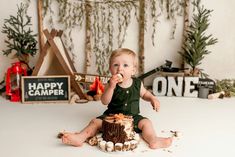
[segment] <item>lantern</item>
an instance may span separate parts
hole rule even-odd
[[[16,102],[20,101],[21,99],[20,95],[21,93],[20,84],[20,80],[22,75],[26,76],[27,75],[27,71],[24,67],[23,69],[22,66],[21,62],[17,62],[12,64],[12,67],[8,68],[6,76],[6,95],[9,96],[11,101]]]

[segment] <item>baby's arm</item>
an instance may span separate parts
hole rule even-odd
[[[111,88],[109,84],[107,84],[105,88],[105,90],[101,97],[101,100],[102,104],[107,105],[110,103],[114,90],[112,87]]]
[[[144,99],[146,101],[150,102],[154,110],[159,111],[160,107],[160,103],[158,99],[150,92],[143,86],[143,83],[141,83],[140,95],[142,99]]]
[[[110,79],[108,84],[106,86],[104,92],[101,97],[101,101],[104,105],[108,105],[110,102],[112,98],[113,94],[115,88],[117,83],[118,83],[118,77],[117,75],[113,75]]]

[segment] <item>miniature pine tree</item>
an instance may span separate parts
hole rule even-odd
[[[209,22],[209,17],[212,11],[212,10],[205,9],[203,5],[200,5],[200,0],[197,0],[192,3],[196,8],[197,13],[193,14],[192,21],[187,31],[185,38],[185,40],[182,46],[182,50],[179,53],[187,64],[191,66],[192,70],[192,74],[193,72],[194,74],[196,69],[198,72],[197,66],[200,65],[205,56],[211,52],[206,49],[208,47],[207,46],[215,44],[218,40],[217,39],[212,37],[212,34],[208,35],[207,36],[205,32],[206,32],[210,23]]]
[[[19,7],[18,5],[17,15],[15,16],[10,15],[10,17],[9,18],[4,20],[4,24],[3,26],[2,33],[6,34],[8,39],[5,42],[8,49],[4,50],[3,49],[3,54],[7,56],[12,53],[15,53],[16,57],[21,61],[28,62],[25,57],[29,55],[33,56],[36,54],[37,48],[36,50],[37,40],[34,38],[38,35],[34,34],[31,34],[34,32],[30,29],[31,23],[31,17],[29,17],[26,13],[26,7],[21,3]]]

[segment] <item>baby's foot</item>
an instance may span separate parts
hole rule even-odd
[[[62,143],[69,145],[76,146],[74,147],[78,147],[82,146],[82,145],[85,141],[86,139],[82,136],[80,135],[82,134],[76,133],[63,133],[62,139]]]
[[[166,148],[170,146],[171,146],[173,138],[171,137],[166,138],[160,137],[156,137],[153,141],[149,143],[149,147],[152,149]]]

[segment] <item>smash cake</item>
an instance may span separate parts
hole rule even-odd
[[[103,119],[102,128],[103,131],[102,134],[98,134],[98,135],[89,139],[88,142],[91,145],[98,145],[99,148],[103,151],[111,152],[120,151],[126,151],[133,150],[138,147],[137,146],[139,142],[140,139],[139,134],[135,133],[133,127],[133,120],[132,116],[129,116],[121,114],[115,114],[107,116]]]
[[[126,116],[122,114],[113,114],[115,115],[111,115],[104,118],[102,125],[103,134],[102,136],[105,141],[110,141],[114,143],[123,143],[131,140],[133,131],[133,118],[130,116]]]

